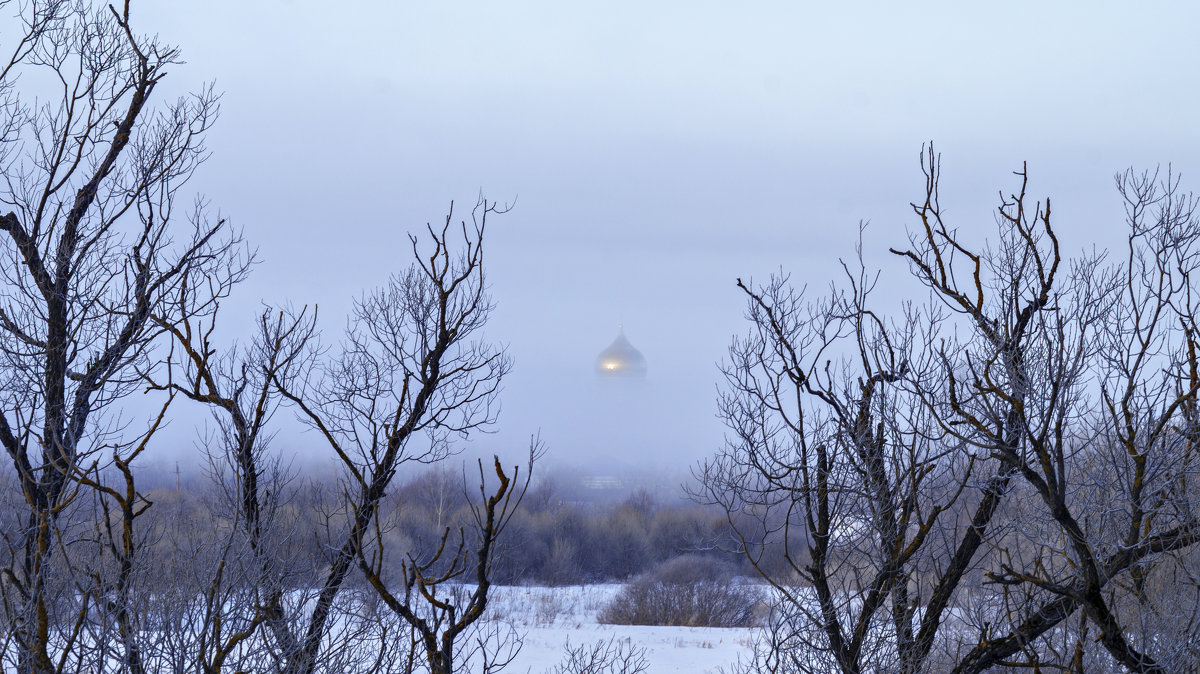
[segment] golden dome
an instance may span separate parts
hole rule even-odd
[[[626,338],[621,327],[615,340],[597,356],[595,368],[598,374],[606,376],[637,376],[644,375],[647,369],[645,357]]]

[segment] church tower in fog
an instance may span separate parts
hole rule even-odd
[[[641,377],[645,375],[647,369],[646,358],[628,341],[621,325],[617,336],[611,344],[599,353],[595,362],[595,368],[598,375],[605,377]]]

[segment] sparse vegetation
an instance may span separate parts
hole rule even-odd
[[[907,246],[892,250],[927,293],[889,316],[872,299],[882,274],[866,267],[863,251],[844,264],[844,281],[825,296],[813,296],[781,275],[761,283],[741,282],[751,329],[730,346],[719,408],[730,430],[727,446],[701,468],[701,500],[721,506],[741,533],[744,555],[776,592],[768,628],[748,671],[862,672],[885,663],[890,671],[982,672],[1001,667],[1048,671],[1194,671],[1199,660],[1200,597],[1194,592],[1200,527],[1196,429],[1200,427],[1200,293],[1192,283],[1200,271],[1199,203],[1171,172],[1125,172],[1115,178],[1128,225],[1127,247],[1118,252],[1066,253],[1076,244],[1059,240],[1048,201],[1032,198],[1025,169],[995,212],[996,231],[989,243],[970,225],[950,225],[940,204],[940,158],[930,146],[921,156],[926,190],[912,206],[917,222]],[[786,544],[782,568],[763,546],[773,540]]]
[[[4,32],[9,61],[0,71],[0,201],[12,210],[0,216],[0,445],[9,459],[0,560],[0,666],[24,674],[65,672],[270,671],[291,674],[358,671],[450,674],[463,644],[491,644],[497,632],[475,625],[484,612],[501,535],[519,506],[541,446],[533,441],[525,468],[479,462],[471,498],[461,501],[468,517],[454,523],[435,521],[432,552],[394,544],[381,525],[382,503],[402,465],[439,462],[454,453],[453,441],[495,423],[500,382],[511,367],[505,350],[481,335],[493,307],[484,277],[486,221],[507,209],[481,196],[468,217],[455,221],[453,203],[443,222],[408,237],[407,266],[380,270],[381,289],[359,295],[337,348],[321,346],[313,308],[263,310],[252,333],[224,348],[213,339],[221,325],[218,309],[250,271],[256,257],[236,229],[182,189],[208,155],[204,138],[217,116],[219,96],[211,87],[170,101],[156,95],[181,53],[133,23],[129,6],[46,0],[0,2],[18,14]],[[163,498],[143,484],[142,460],[160,445],[159,432],[185,404],[211,413],[214,423],[202,443],[213,485],[199,494]],[[271,444],[275,416],[284,406],[304,419],[328,450],[337,476],[317,485],[299,485]],[[145,423],[122,405],[136,391],[154,402]],[[363,639],[379,645],[369,653],[358,646]]]
[[[590,644],[573,645],[568,641],[565,647],[564,661],[544,674],[640,674],[647,670],[646,648],[635,645],[628,640],[619,640],[614,637],[607,640],[599,640]]]

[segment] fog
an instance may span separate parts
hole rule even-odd
[[[1111,176],[1126,168],[1172,164],[1194,190],[1200,163],[1194,31],[1200,9],[1189,5],[1100,3],[1047,10],[1041,3],[975,4],[757,3],[751,8],[719,3],[417,3],[187,0],[134,6],[135,27],[181,46],[187,65],[175,68],[159,93],[174,97],[213,79],[223,93],[222,118],[210,137],[211,159],[192,183],[258,247],[261,264],[223,309],[233,339],[264,303],[318,304],[326,342],[335,345],[352,299],[409,264],[407,233],[443,218],[451,200],[463,218],[480,193],[514,208],[489,222],[487,271],[497,306],[486,335],[507,345],[515,366],[506,381],[496,433],[472,436],[467,451],[515,456],[539,431],[553,463],[641,468],[674,480],[723,441],[715,403],[719,363],[732,335],[744,331],[743,300],[734,281],[784,272],[816,294],[839,276],[838,258],[852,256],[861,221],[869,221],[864,246],[867,262],[884,270],[878,299],[887,308],[912,288],[887,246],[902,246],[914,221],[908,202],[921,197],[920,150],[931,139],[943,157],[942,202],[951,221],[982,240],[991,229],[999,191],[1017,188],[1012,172],[1028,162],[1032,194],[1049,196],[1065,250],[1121,245],[1123,212]],[[643,381],[601,381],[593,373],[593,358],[613,339],[619,324],[649,363]],[[291,424],[277,440],[306,461],[322,457],[320,441]],[[193,423],[183,418],[171,427],[180,447],[189,447]]]

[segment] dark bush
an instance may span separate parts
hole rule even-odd
[[[682,555],[665,563],[653,571],[638,577],[625,586],[599,614],[599,623],[610,624],[725,627],[746,627],[753,623],[760,595],[754,587],[733,582],[733,565],[724,560],[702,555]]]

